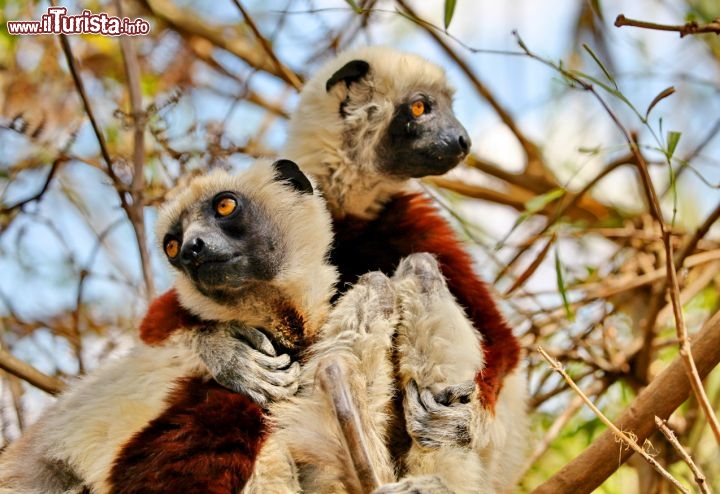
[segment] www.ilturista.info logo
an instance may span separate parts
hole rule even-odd
[[[94,14],[89,10],[84,10],[80,15],[67,15],[67,7],[49,7],[46,14],[42,15],[40,21],[7,21],[7,28],[10,35],[76,34],[95,34],[108,36],[131,35],[144,35],[150,32],[150,23],[141,18],[133,19],[110,16],[106,13]]]

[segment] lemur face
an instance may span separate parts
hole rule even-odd
[[[431,175],[441,175],[453,168],[467,156],[471,143],[470,139],[465,129],[456,118],[452,110],[452,102],[448,95],[419,91],[395,105],[395,111],[386,134],[380,144],[380,168],[387,173],[402,178],[416,178]]]
[[[199,200],[187,204],[169,224],[163,236],[163,250],[172,266],[187,276],[202,294],[219,301],[226,300],[238,295],[258,282],[271,282],[279,273],[287,256],[285,241],[287,235],[282,235],[278,223],[262,201],[250,199],[251,186],[226,189],[228,183],[207,186]],[[285,187],[288,193],[313,194],[312,185],[292,161],[281,160],[274,163],[275,179]]]
[[[444,174],[462,161],[469,153],[471,141],[465,129],[455,116],[452,109],[452,92],[443,79],[424,78],[428,63],[418,63],[406,58],[404,66],[387,68],[386,63],[376,69],[394,72],[390,74],[376,72],[372,64],[364,60],[351,60],[334,73],[327,81],[325,88],[328,92],[337,85],[345,86],[344,97],[339,106],[338,113],[345,120],[348,134],[359,132],[353,126],[356,121],[378,119],[385,119],[385,124],[381,134],[367,142],[376,141],[376,166],[379,173],[402,179]],[[404,80],[400,89],[384,83],[382,79]]]

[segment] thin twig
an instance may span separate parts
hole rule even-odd
[[[298,76],[292,71],[287,68],[277,57],[274,51],[268,42],[259,30],[257,26],[252,18],[239,0],[232,0],[240,11],[246,23],[253,32],[265,52],[270,58],[275,65],[278,72],[283,78],[299,92],[302,88],[303,85]]]
[[[145,187],[144,170],[144,164],[145,142],[144,135],[147,118],[142,106],[142,96],[140,82],[140,70],[134,43],[134,38],[130,36],[120,36],[120,43],[130,97],[131,114],[134,131],[133,174],[130,190],[132,203],[127,210],[137,241],[147,299],[153,298],[155,292],[143,212],[144,204],[143,196]],[[119,17],[123,18],[121,0],[114,0]]]
[[[720,424],[713,410],[698,374],[687,340],[687,334],[679,299],[679,289],[670,235],[671,233],[666,226],[656,191],[649,173],[647,162],[638,145],[636,137],[628,131],[607,103],[595,89],[593,85],[587,82],[576,74],[559,67],[531,52],[521,39],[517,33],[515,33],[519,45],[529,57],[553,68],[585,90],[591,93],[605,110],[624,138],[634,158],[645,193],[648,208],[652,216],[658,223],[665,248],[667,267],[667,276],[666,289],[669,288],[674,309],[680,347],[679,351],[685,365],[693,391],[709,423],[718,443],[720,443]],[[646,333],[650,335],[661,307],[655,302],[653,317],[646,327]]]
[[[449,45],[428,22],[422,21],[414,10],[409,6],[405,0],[396,0],[399,6],[428,33],[438,45],[456,64],[469,80],[475,89],[493,109],[501,120],[515,136],[526,154],[526,172],[534,177],[536,181],[543,181],[549,184],[555,184],[555,179],[545,165],[539,147],[526,136],[521,130],[510,113],[495,97],[483,82],[478,78],[476,73],[462,57],[453,49]]]
[[[10,206],[0,209],[0,213],[7,214],[16,209],[21,209],[28,203],[40,200],[48,189],[60,166],[67,161],[67,157],[61,156],[54,160],[42,186],[39,191],[31,196],[21,200]]]
[[[695,481],[703,494],[710,494],[710,491],[706,481],[706,477],[692,459],[685,449],[679,442],[674,433],[667,424],[667,421],[655,416],[655,422],[657,426],[662,433],[689,467],[693,473]]]
[[[683,314],[676,269],[673,252],[673,248],[669,233],[665,233],[663,239],[667,255],[666,256],[667,274],[669,281],[669,292],[674,313],[677,334],[679,341],[679,351],[688,374],[693,391],[704,413],[717,442],[720,444],[720,424],[704,388],[693,357]]]
[[[99,147],[107,168],[106,170],[114,185],[121,185],[122,183],[115,173],[113,167],[113,161],[108,150],[105,139],[97,121],[83,82],[80,76],[80,72],[76,61],[69,43],[68,36],[64,34],[59,34],[60,38],[61,46],[67,62],[75,87],[78,92],[98,143]],[[121,203],[124,209],[127,205],[124,194],[119,193]],[[56,6],[55,0],[50,0],[51,5]]]
[[[582,398],[585,403],[593,412],[617,437],[645,459],[656,471],[670,482],[681,492],[689,494],[688,490],[651,456],[640,446],[636,442],[632,437],[619,429],[605,416],[574,382],[565,371],[560,363],[549,355],[545,351],[542,347],[538,347],[538,351],[554,370],[558,372],[573,390]]]
[[[627,18],[622,14],[617,16],[614,25],[617,27],[627,26],[653,30],[678,32],[681,38],[688,35],[708,33],[720,34],[720,16],[709,23],[701,25],[694,21],[679,25],[669,25],[631,19]]]

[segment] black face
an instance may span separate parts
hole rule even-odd
[[[186,274],[203,294],[219,301],[233,298],[247,286],[248,282],[272,280],[279,270],[283,253],[282,245],[277,241],[280,237],[268,214],[237,192],[226,191],[218,194],[210,200],[199,203],[190,211],[186,212],[165,236],[163,243],[165,253],[172,265]]]
[[[271,281],[278,273],[285,254],[283,240],[270,213],[238,192],[229,190],[217,194],[209,200],[196,203],[182,215],[165,236],[163,242],[164,251],[172,265],[186,274],[203,294],[220,302],[232,303],[241,292],[259,281]],[[310,182],[294,162],[287,160],[279,160],[273,164],[276,180],[287,185],[287,193],[313,194],[313,190]]]
[[[399,178],[416,178],[431,175],[441,175],[453,168],[463,160],[469,152],[471,141],[465,129],[456,118],[452,110],[450,98],[444,95],[434,97],[423,93],[417,93],[397,106],[387,133],[381,142],[379,153],[379,166],[381,171]]]

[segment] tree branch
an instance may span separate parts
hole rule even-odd
[[[670,25],[660,24],[626,18],[623,14],[617,16],[614,25],[617,27],[627,26],[653,30],[679,32],[681,38],[690,35],[709,33],[720,34],[720,17],[715,18],[712,22],[701,25],[694,21],[691,21],[681,25]]]
[[[655,431],[655,416],[665,419],[687,399],[691,389],[683,358],[679,356],[642,391],[614,424],[621,430],[632,432],[637,438],[637,442],[641,443]],[[534,490],[532,494],[576,494],[589,493],[598,487],[623,463],[634,453],[618,445],[613,432],[607,430],[582,453],[549,479]],[[699,377],[704,378],[720,361],[720,311],[706,323],[701,331],[692,340],[691,347]]]
[[[56,395],[65,390],[66,386],[61,380],[55,377],[44,374],[32,366],[15,357],[11,354],[0,348],[0,368],[11,374],[52,395]]]
[[[119,37],[130,99],[132,122],[134,131],[133,168],[133,175],[130,190],[132,202],[127,209],[128,215],[131,222],[138,246],[147,299],[153,298],[155,292],[144,220],[144,197],[145,181],[144,177],[145,127],[147,120],[147,116],[143,109],[140,82],[140,70],[134,43],[134,38],[130,36],[121,36]],[[123,18],[121,0],[114,0],[119,17]]]

